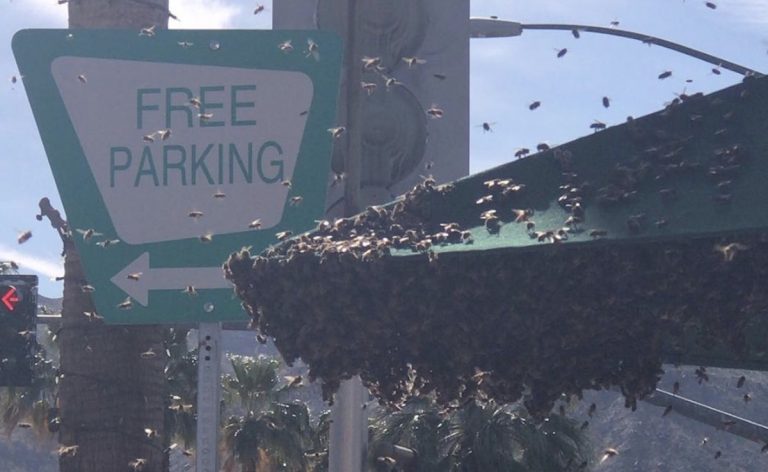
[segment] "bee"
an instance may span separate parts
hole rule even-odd
[[[705,1],[705,6],[713,10],[717,8],[717,6],[715,3],[707,1],[706,3]]]
[[[716,459],[720,458],[722,454],[720,450],[716,451],[716,452],[714,456],[714,459]]]
[[[150,439],[154,438],[158,436],[157,430],[150,428],[145,428],[144,431],[145,435]]]
[[[137,458],[129,462],[129,466],[132,470],[136,472],[140,472],[144,471],[147,464],[147,459],[143,458]]]
[[[572,29],[571,32],[572,36],[577,39],[581,38],[580,37],[580,33],[578,29]]]
[[[517,158],[521,158],[527,156],[530,152],[531,151],[527,148],[521,148],[517,150],[514,155]]]
[[[592,403],[589,408],[588,411],[588,416],[591,417],[593,416],[596,411],[597,406],[596,403]]]
[[[252,14],[256,15],[264,11],[265,11],[265,6],[260,4],[257,4],[254,10],[254,13]]]
[[[550,148],[550,146],[546,143],[542,142],[542,143],[537,144],[536,148],[538,152],[544,152],[549,150]]]
[[[18,80],[16,75],[12,75],[11,79],[10,80],[12,84],[16,84]]]
[[[307,110],[303,110],[305,111],[300,112],[299,116],[305,116],[310,112]]]
[[[192,210],[188,212],[188,216],[196,221],[201,217],[202,217],[204,213],[201,211],[196,210]]]
[[[285,186],[286,187],[291,188],[292,186],[292,181],[290,180],[283,180],[282,182],[281,180],[281,185]]]
[[[127,275],[127,279],[135,281],[139,281],[139,280],[143,273],[141,272],[135,272],[137,273],[132,273]]]
[[[672,71],[666,70],[668,71],[664,71],[658,75],[658,79],[663,80],[672,76]]]
[[[731,262],[739,251],[743,251],[749,249],[749,246],[739,243],[731,243],[726,245],[715,245],[714,250],[722,254],[725,262]]]
[[[142,36],[153,37],[155,34],[156,25],[152,25],[148,27],[141,28],[139,32],[139,36]]]
[[[404,62],[408,65],[409,69],[416,65],[425,64],[427,61],[423,59],[413,56],[415,57],[403,57],[402,60]]]
[[[213,113],[198,113],[198,118],[199,118],[201,122],[206,122],[213,118]]]
[[[17,236],[17,242],[18,244],[22,244],[26,242],[32,237],[32,233],[31,230],[27,230],[22,232]]]
[[[74,445],[70,446],[62,446],[58,448],[57,452],[60,458],[61,457],[73,457],[77,454],[79,447],[78,445]]]
[[[675,381],[673,385],[673,389],[672,393],[676,395],[677,394],[678,394],[680,387],[680,385],[678,381]]]
[[[611,103],[610,97],[604,96],[602,98],[602,104],[604,108],[609,108]]]
[[[195,108],[199,109],[202,105],[202,104],[199,98],[195,97],[194,97],[190,99],[188,103]]]
[[[87,79],[85,75],[83,74],[81,74],[77,76],[77,78],[81,83],[85,84],[87,83]]]
[[[131,309],[133,305],[130,297],[127,297],[126,299],[117,305],[117,308],[125,310]]]
[[[207,233],[198,237],[199,241],[203,243],[208,243],[212,242],[213,234],[211,233]]]
[[[278,45],[278,49],[284,53],[288,53],[293,52],[294,48],[292,44],[292,40],[286,40]]]
[[[396,85],[402,85],[402,82],[398,81],[396,78],[392,77],[387,77],[385,80],[385,85],[387,89],[388,90],[389,90]]]
[[[617,20],[614,20],[610,22],[610,26],[613,28],[617,28],[620,24],[621,23]]]
[[[188,285],[182,290],[182,294],[183,293],[190,296],[196,296],[198,293],[196,288],[192,285]]]
[[[741,375],[737,381],[737,385],[736,383],[737,388],[741,388],[745,384],[746,378],[746,377],[742,375],[742,377]]]
[[[568,50],[567,48],[563,48],[561,49],[557,49],[557,53],[556,56],[557,58],[561,58],[565,56],[567,54]]]
[[[142,137],[142,140],[147,143],[154,143],[155,141],[155,137],[154,139],[155,133],[149,133],[151,134],[147,134]]]
[[[24,422],[20,422],[16,424],[18,427],[24,429],[28,429],[32,427],[32,424]]]
[[[262,225],[261,219],[255,219],[248,224],[248,228],[251,229],[259,229],[263,226]]]
[[[256,340],[261,344],[266,344],[267,342],[267,337],[260,333],[257,333],[256,336]]]
[[[99,320],[103,320],[103,317],[96,312],[89,312],[87,311],[83,313],[89,321]]]
[[[363,69],[367,70],[376,69],[381,63],[381,58],[377,56],[378,57],[372,57],[364,56],[361,60],[363,64]]]
[[[749,403],[752,399],[752,397],[750,393],[745,393],[743,396],[743,400],[745,403]]]
[[[290,198],[289,203],[290,206],[298,206],[302,203],[303,199],[303,197],[301,196],[295,196]]]
[[[105,248],[113,246],[121,242],[120,241],[119,239],[107,239],[97,242],[96,241],[96,245],[100,247]]]
[[[177,44],[181,47],[185,49],[192,47],[195,44],[189,41],[178,41]]]
[[[345,133],[346,129],[344,126],[342,126],[338,127],[328,128],[327,131],[331,134],[332,138],[337,139],[339,138]]]
[[[307,42],[307,52],[305,56],[308,57],[312,56],[318,62],[320,58],[319,49],[319,45],[315,41],[308,37]]]
[[[155,133],[160,137],[162,141],[166,141],[170,137],[172,132],[171,129],[162,129],[164,130],[159,130]]]
[[[721,70],[718,68],[720,67],[716,67],[711,69],[712,74],[717,75],[721,75]]]
[[[429,118],[435,119],[439,119],[443,117],[444,115],[444,111],[443,109],[438,107],[437,105],[433,104],[430,108],[426,110],[427,115],[431,117]]]
[[[279,241],[283,241],[289,238],[293,233],[292,231],[286,230],[288,231],[284,231],[276,233],[276,237]]]
[[[496,124],[494,123],[484,122],[480,125],[477,126],[483,127],[482,128],[484,133],[487,132],[493,132],[492,126]]]
[[[478,199],[477,199],[475,203],[478,205],[481,205],[492,201],[493,199],[493,195],[485,195]]]
[[[362,81],[361,84],[362,89],[365,90],[368,96],[372,95],[375,91],[377,87],[377,84],[373,82],[368,82]]]
[[[377,458],[377,462],[384,464],[389,467],[391,467],[395,465],[397,460],[389,456],[380,456],[378,457]]]
[[[432,76],[440,80],[444,80],[448,77],[444,74],[436,73]]]
[[[150,359],[155,357],[158,355],[151,349],[148,350],[139,354],[142,359]]]
[[[218,190],[212,195],[214,199],[221,199],[226,198],[226,193],[220,190]]]
[[[672,405],[668,405],[665,409],[662,414],[662,417],[666,417],[672,410]]]
[[[598,131],[606,129],[607,125],[601,121],[595,120],[594,121],[591,125],[590,123],[590,128],[594,130],[594,131]]]
[[[87,293],[91,293],[96,291],[95,287],[89,284],[81,284],[81,288],[82,292]]]
[[[591,238],[596,239],[607,236],[608,232],[606,230],[600,229],[592,229],[594,230],[590,230],[588,234]]]
[[[590,422],[585,420],[581,425],[580,428],[580,430],[584,430],[588,428]]]
[[[303,380],[301,375],[296,375],[298,376],[284,376],[285,381],[286,379],[287,384],[287,388],[295,387],[296,386],[300,386]]]
[[[531,111],[535,110],[541,106],[541,102],[539,101],[532,101],[528,106],[529,110],[531,110]]]
[[[663,217],[661,217],[654,222],[654,225],[658,228],[662,228],[666,227],[669,223],[668,219]]]

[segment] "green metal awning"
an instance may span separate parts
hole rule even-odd
[[[321,223],[317,230],[282,243],[254,258],[246,251],[233,254],[224,268],[264,334],[270,334],[288,362],[300,356],[331,393],[340,379],[359,374],[380,397],[393,403],[414,392],[435,391],[446,403],[476,394],[510,402],[523,397],[533,413],[546,413],[561,393],[578,394],[582,389],[621,386],[630,405],[655,387],[662,361],[763,369],[768,367],[765,287],[768,282],[768,213],[763,209],[768,200],[768,81],[748,76],[743,83],[710,95],[683,96],[659,112],[602,130],[598,122],[594,134],[440,187],[428,180],[388,206],[371,208],[351,219]]]

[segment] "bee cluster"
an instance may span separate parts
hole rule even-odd
[[[637,212],[638,202],[649,202],[648,194],[663,185],[652,209],[685,215],[671,207],[677,196],[674,185],[692,175],[711,186],[707,205],[730,204],[733,183],[751,161],[741,145],[725,140],[728,133],[708,130],[734,118],[708,97],[684,97],[661,113],[628,123],[624,138],[637,152],[591,183],[572,152],[557,147],[522,160],[545,159],[561,176],[554,189],[541,190],[529,180],[525,184],[499,174],[480,185],[471,179],[439,186],[429,177],[393,204],[370,208],[353,218],[320,222],[315,231],[287,240],[254,256],[246,248],[230,256],[224,269],[262,336],[271,336],[287,363],[300,358],[310,367],[310,380],[322,379],[325,399],[330,399],[342,380],[358,375],[382,402],[396,407],[412,396],[430,394],[449,409],[470,400],[523,401],[533,416],[546,417],[561,396],[580,395],[584,389],[621,388],[627,407],[635,408],[637,400],[653,392],[660,377],[663,360],[695,351],[724,352],[735,358],[759,355],[765,336],[755,329],[768,306],[764,281],[768,279],[768,236],[754,230],[726,238],[701,231],[697,237],[652,238],[647,220],[658,215]],[[508,237],[506,227],[514,227],[531,246],[528,250],[468,250],[476,239]],[[588,229],[589,214],[624,214],[626,225]],[[528,206],[530,193],[556,203],[557,221]],[[664,123],[683,119],[692,137],[682,136]],[[458,209],[473,208],[473,216],[452,222],[446,218]],[[712,108],[716,113],[699,132],[699,110]],[[727,92],[743,100],[749,82]],[[615,236],[617,232],[634,243],[591,240]],[[664,231],[667,219],[658,217],[655,231]],[[558,228],[538,228],[533,220],[541,216],[540,225],[558,224]],[[704,151],[705,141],[717,147],[713,155]]]

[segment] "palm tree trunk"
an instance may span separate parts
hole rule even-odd
[[[108,326],[83,314],[95,311],[90,295],[82,291],[81,285],[85,279],[79,256],[73,244],[65,239],[65,273],[61,331],[59,335],[61,359],[60,404],[61,425],[59,439],[62,446],[77,446],[76,452],[60,455],[60,472],[97,472],[130,470],[130,464],[142,458],[145,465],[134,469],[146,472],[161,472],[168,469],[168,455],[164,452],[166,384],[164,373],[165,351],[163,347],[163,329],[155,326],[128,327]],[[168,27],[168,0],[78,0],[69,2],[69,24],[71,28],[140,28],[154,25],[158,28]],[[151,350],[157,354],[153,357],[139,354]]]

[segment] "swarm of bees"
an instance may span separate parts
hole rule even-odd
[[[704,115],[712,129],[722,128],[729,106],[696,94],[686,97],[658,114],[632,121],[621,130],[634,154],[601,171],[599,180],[588,181],[582,176],[583,160],[567,149],[546,147],[527,159],[542,159],[560,172],[560,182],[522,182],[514,175],[517,161],[487,173],[487,179],[466,179],[454,184],[438,185],[430,176],[390,205],[370,207],[352,218],[320,221],[314,231],[294,236],[288,231],[277,234],[280,243],[254,255],[247,249],[231,254],[223,269],[247,309],[260,338],[272,337],[287,363],[300,358],[309,366],[309,380],[321,379],[325,399],[331,401],[342,380],[358,374],[382,403],[397,407],[414,395],[433,394],[446,409],[471,401],[524,402],[533,417],[545,418],[562,397],[579,396],[584,389],[621,388],[628,409],[655,390],[666,356],[714,346],[744,357],[754,348],[747,331],[768,307],[768,296],[759,281],[768,276],[768,237],[760,232],[672,239],[646,237],[675,221],[659,214],[690,196],[658,189],[674,189],[679,182],[700,179],[705,197],[697,205],[729,205],[707,195],[730,196],[751,164],[748,146],[733,141],[738,133],[714,135],[708,127],[690,124],[686,117],[693,112]],[[514,232],[532,244],[528,251],[463,251],[464,245]],[[551,206],[558,207],[564,218],[557,224],[540,217],[540,207],[528,206],[528,194],[552,193]],[[599,215],[624,211],[627,223],[606,228],[591,226]],[[605,244],[599,240],[614,237],[615,232],[638,241],[632,244]],[[641,194],[659,201],[640,211],[635,205]],[[696,377],[706,383],[709,374],[700,367]],[[738,86],[725,97],[742,97]],[[605,455],[613,458],[619,451],[606,448]],[[716,148],[708,153],[704,143],[714,143]]]

